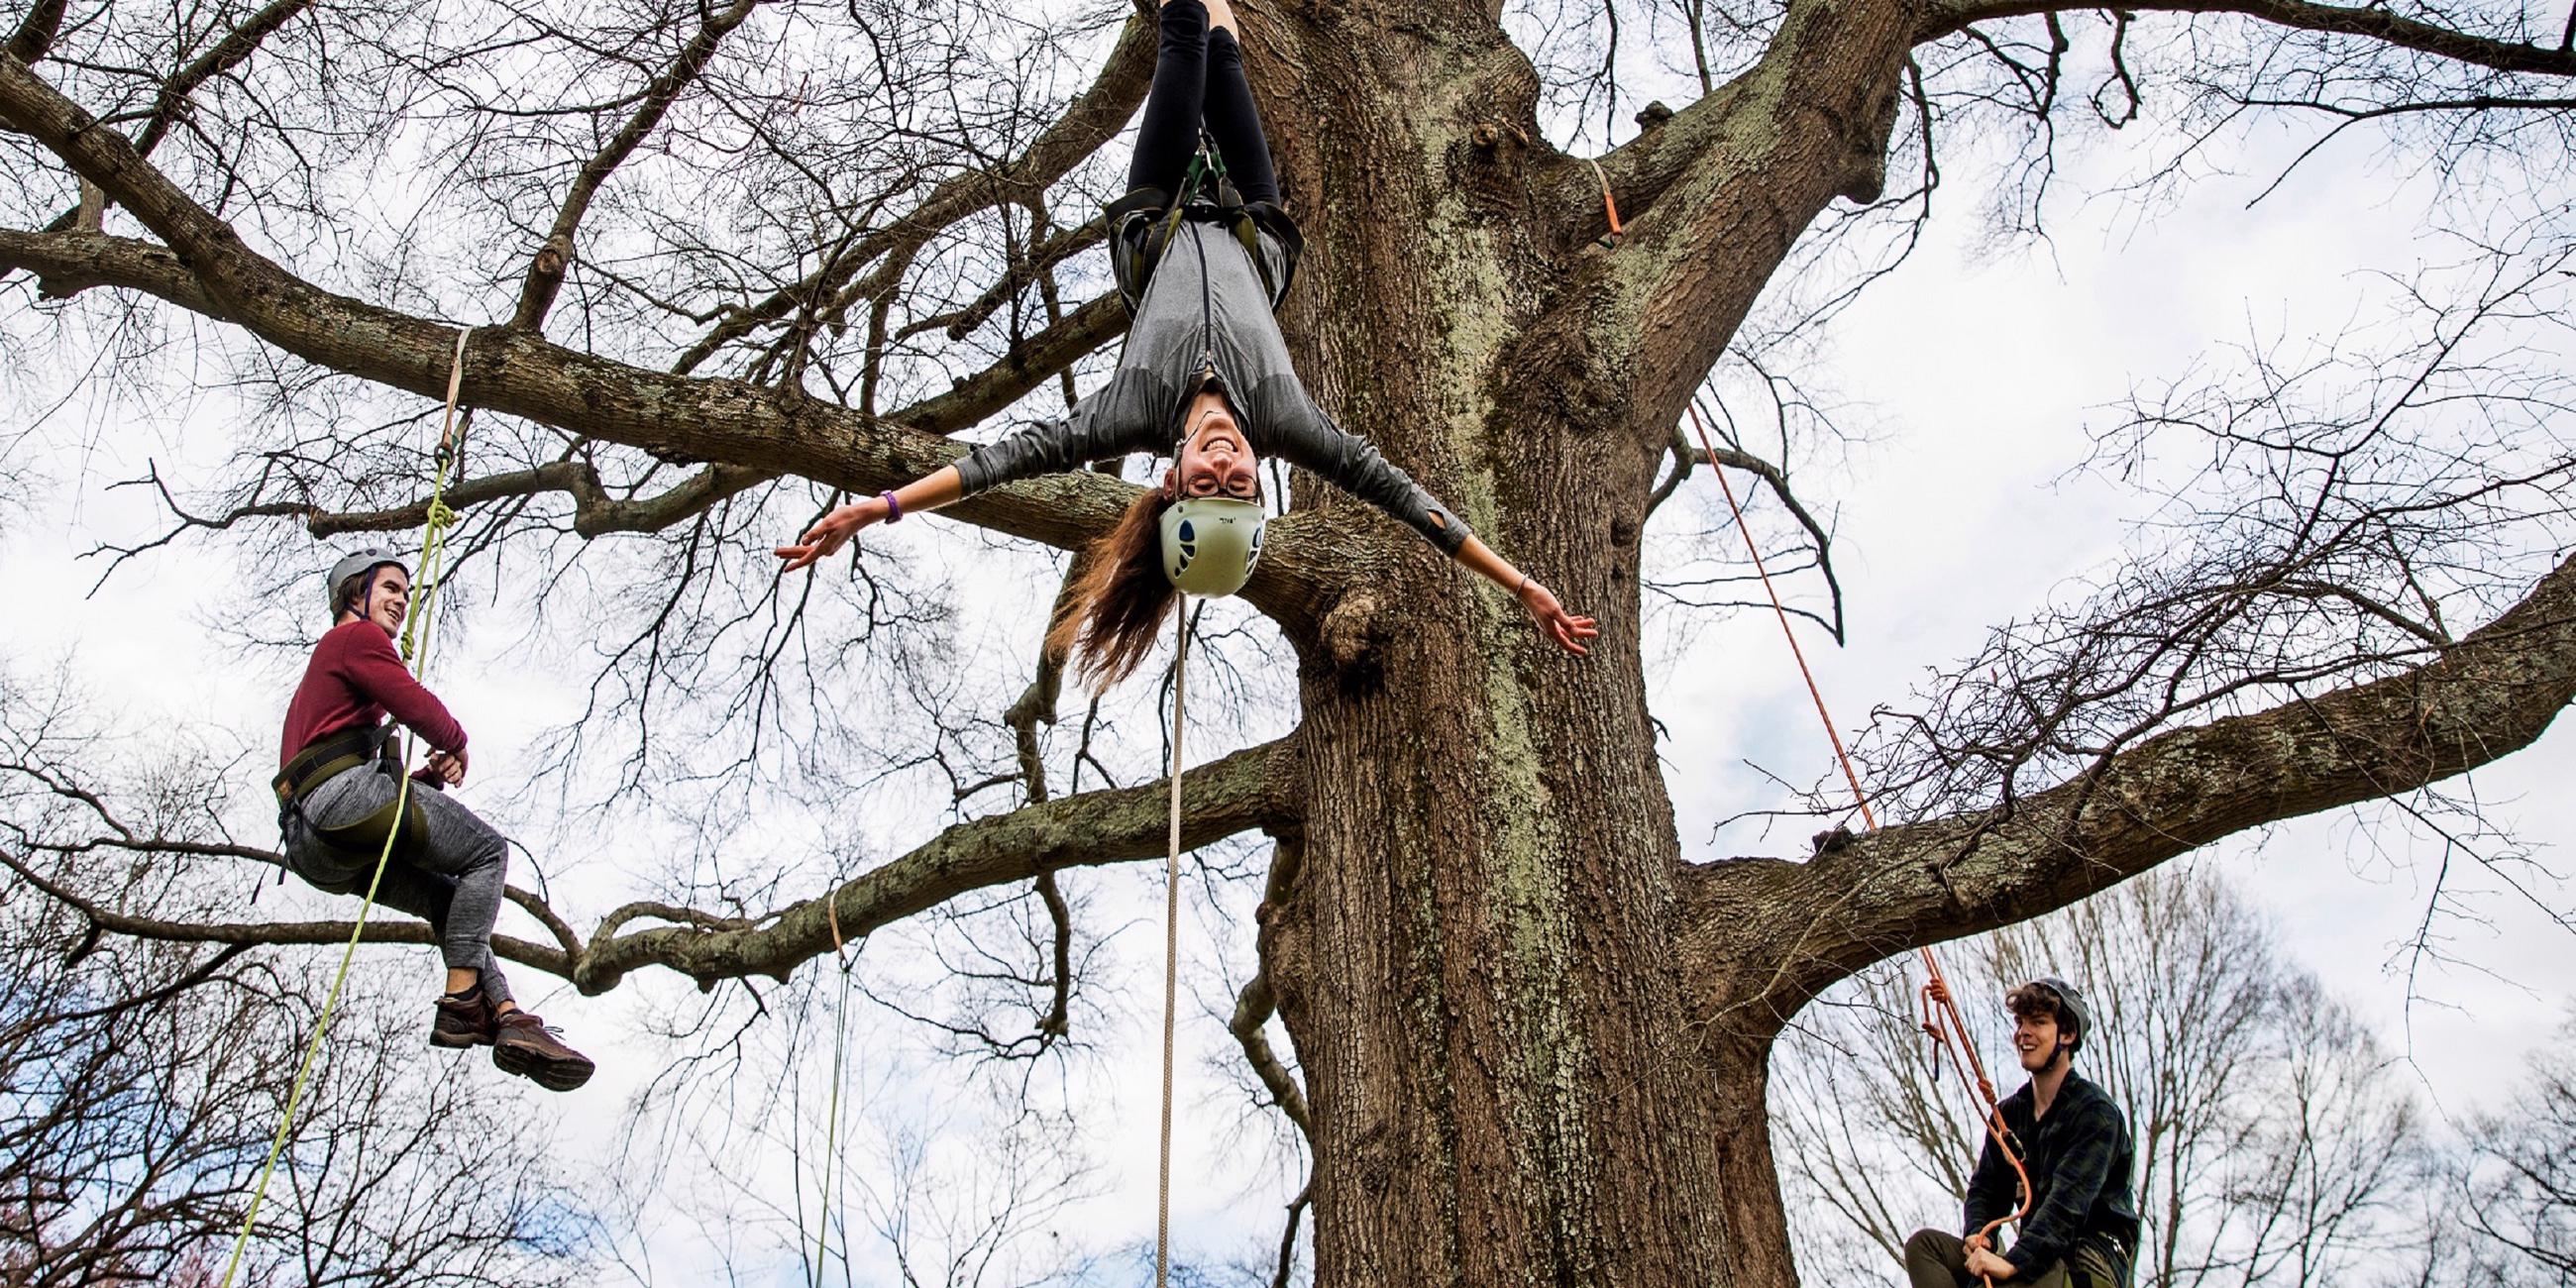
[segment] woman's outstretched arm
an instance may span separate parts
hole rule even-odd
[[[781,574],[807,568],[835,553],[861,529],[903,514],[932,510],[958,501],[964,493],[959,468],[952,464],[890,492],[838,506],[805,533],[800,544],[777,546],[773,554],[785,561]]]
[[[1148,373],[1123,367],[1103,386],[1056,420],[1032,424],[894,491],[891,507],[883,494],[840,505],[807,531],[799,543],[776,547],[774,553],[785,562],[781,572],[802,570],[835,553],[865,526],[947,506],[987,488],[1020,479],[1078,468],[1085,462],[1110,458],[1158,446],[1151,409],[1168,403],[1168,390]]]
[[[1599,635],[1594,617],[1571,615],[1547,587],[1521,571],[1476,537],[1470,535],[1455,553],[1459,562],[1506,590],[1531,614],[1542,634],[1566,651],[1579,656],[1589,654],[1584,642]]]

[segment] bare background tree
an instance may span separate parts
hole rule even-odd
[[[149,810],[128,819],[127,841],[188,832],[209,802],[183,742],[134,754],[99,753],[87,716],[55,690],[0,676],[9,778],[0,784],[0,861],[20,877],[0,894],[0,965],[12,983],[0,1000],[0,1282],[11,1285],[212,1284],[220,1274],[328,979],[299,961],[237,945],[175,944],[110,935],[32,883],[75,879],[171,915],[210,915],[238,899],[247,871],[194,869],[171,851],[99,843],[96,801],[39,788],[71,753],[102,787]],[[360,977],[317,1064],[292,1156],[270,1193],[239,1282],[522,1286],[589,1282],[598,1222],[576,1174],[553,1154],[545,1125],[418,1058],[417,1007]]]
[[[1774,1039],[1823,990],[1893,953],[2048,913],[2241,830],[2382,799],[2562,919],[2566,887],[2439,786],[2531,744],[2576,692],[2576,564],[2569,564],[2565,19],[2527,8],[2243,1],[2102,11],[2028,0],[1332,5],[1244,4],[1254,84],[1311,251],[1282,319],[1318,397],[1606,627],[1588,664],[1544,656],[1509,606],[1345,499],[1300,477],[1254,584],[1202,621],[1189,892],[1237,989],[1207,1000],[1312,1167],[1281,1248],[1311,1247],[1315,1281],[1785,1285],[1794,1274],[1765,1112]],[[628,996],[661,1042],[633,1097],[631,1146],[674,1168],[750,1148],[783,1086],[813,1087],[815,983],[836,936],[869,937],[870,1045],[953,1057],[973,1096],[1044,1108],[1108,1072],[1081,1043],[1142,1006],[1144,967],[1103,949],[1152,882],[1104,869],[1160,851],[1158,686],[1086,700],[1033,645],[1073,548],[1133,494],[1115,468],[996,491],[811,579],[776,580],[766,549],[841,494],[890,486],[1081,390],[1121,331],[1086,216],[1110,191],[1151,58],[1148,26],[1125,5],[770,3],[375,7],[311,0],[159,11],[34,0],[0,13],[0,245],[16,420],[162,439],[133,488],[166,513],[96,553],[98,571],[208,550],[255,571],[216,633],[281,691],[312,631],[313,540],[408,532],[424,514],[424,432],[461,324],[474,324],[455,636],[482,667],[577,675],[539,761],[477,791],[532,826],[505,957],[585,993]],[[2397,310],[2333,341],[2257,335],[2236,358],[2140,391],[2093,467],[2167,502],[2129,561],[2007,623],[1861,742],[1890,826],[1797,856],[1698,863],[1676,830],[1646,678],[1648,610],[1687,617],[1749,598],[1693,471],[1746,470],[1765,549],[1802,576],[1798,607],[1840,630],[1828,487],[1846,417],[1820,359],[1838,315],[1914,247],[1953,174],[2001,239],[2042,236],[2066,151],[2150,120],[2173,142],[2128,194],[2149,212],[2273,129],[2368,140],[2447,185],[2432,222],[2458,249],[2388,288]],[[165,852],[246,886],[267,855],[258,730],[206,736],[184,825],[119,833],[144,798],[85,762],[59,771],[110,843],[16,870],[13,888],[115,938],[297,953],[346,929],[233,904],[142,902],[96,856]],[[2211,1237],[2248,1264],[2298,1255],[2267,1230]],[[1674,432],[1695,398],[1725,436],[1711,460]],[[1602,186],[1628,221],[1611,245]]]
[[[2466,1148],[2455,1196],[2465,1282],[2509,1285],[2513,1288],[2562,1288],[2576,1281],[2576,1072],[2576,1023],[2570,1023],[2515,1081],[2515,1093],[2501,1110],[2480,1116],[2465,1128]]]
[[[2426,1277],[2440,1231],[2428,1219],[2441,1163],[2410,1076],[2308,969],[2281,956],[2271,921],[2204,867],[2162,868],[2075,907],[1955,946],[1943,955],[2001,1095],[2020,1085],[1999,998],[2024,980],[2053,973],[2082,989],[2099,1022],[2076,1065],[2124,1108],[2136,1143],[2136,1199],[2144,1223],[2135,1282],[2160,1288],[2415,1282]],[[1882,966],[1820,997],[1775,1052],[1775,1136],[1790,1185],[1802,1270],[1821,1281],[1897,1283],[1904,1239],[1920,1227],[1955,1228],[1982,1135],[1951,1068],[1935,1066],[1917,1023],[1916,978]]]

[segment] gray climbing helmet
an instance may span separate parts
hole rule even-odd
[[[2057,977],[2041,977],[2030,982],[2031,986],[2043,989],[2054,995],[2065,1017],[2073,1022],[2074,1042],[2069,1048],[2070,1055],[2079,1052],[2094,1027],[2092,1016],[2080,993],[2074,986]]]
[[[1166,576],[1182,592],[1208,597],[1231,595],[1243,587],[1258,560],[1265,516],[1257,502],[1225,497],[1185,498],[1165,508],[1159,524]]]
[[[353,553],[337,561],[331,569],[326,582],[326,596],[330,615],[335,620],[344,607],[340,599],[340,588],[349,578],[373,572],[377,568],[388,564],[403,568],[407,577],[411,574],[407,562],[399,555],[380,549],[370,549]]]

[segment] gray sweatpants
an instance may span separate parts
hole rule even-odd
[[[414,783],[411,794],[426,820],[426,857],[416,866],[397,859],[388,864],[377,892],[378,904],[427,919],[440,943],[447,968],[478,970],[486,996],[495,1004],[512,999],[509,987],[490,949],[490,939],[504,895],[507,840],[465,806],[442,792]],[[389,803],[401,786],[393,768],[381,761],[340,772],[314,789],[304,802],[302,814],[318,827],[335,827],[359,820]],[[364,895],[377,857],[350,855],[320,843],[302,819],[289,814],[285,835],[285,865],[306,881],[325,892]]]

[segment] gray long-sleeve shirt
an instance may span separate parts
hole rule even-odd
[[[1138,451],[1169,453],[1199,373],[1212,365],[1223,380],[1251,452],[1278,456],[1325,478],[1420,532],[1444,553],[1454,554],[1471,533],[1467,525],[1363,439],[1340,429],[1313,403],[1295,374],[1261,278],[1243,244],[1224,226],[1191,220],[1181,223],[1150,278],[1111,380],[1057,420],[1035,424],[979,449],[957,463],[966,496],[1003,483]],[[1285,252],[1268,231],[1256,239],[1279,281]]]

